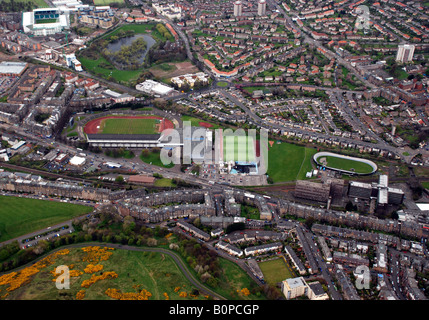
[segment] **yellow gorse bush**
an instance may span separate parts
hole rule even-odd
[[[118,275],[116,272],[112,271],[107,271],[109,272],[105,272],[101,275],[98,275],[92,274],[91,278],[88,280],[84,280],[81,285],[81,287],[86,288],[88,288],[93,284],[101,280],[109,279],[107,278],[113,279],[118,277]]]
[[[121,291],[117,289],[113,288],[110,288],[105,291],[105,294],[114,299],[121,300],[148,300],[152,295],[150,292],[145,289],[144,289],[137,293],[129,292],[131,293],[121,293]]]
[[[82,261],[87,261],[93,263],[97,263],[101,261],[105,261],[108,260],[113,253],[114,248],[106,247],[93,246],[90,246],[82,248],[82,251],[86,252],[86,256],[83,257]]]
[[[58,256],[62,255],[66,255],[71,252],[67,249],[63,249],[52,254],[42,259],[31,266],[25,268],[19,272],[14,272],[4,275],[0,277],[0,285],[9,285],[6,291],[13,291],[30,282],[32,276],[36,274],[42,269],[48,266],[53,264]]]
[[[102,270],[103,270],[103,265],[99,264],[95,265],[91,264],[88,264],[86,268],[84,270],[85,273],[89,273],[90,274],[98,272]]]
[[[85,290],[81,290],[77,292],[76,296],[76,300],[82,300],[85,296]]]

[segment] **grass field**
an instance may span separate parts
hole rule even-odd
[[[211,125],[213,125],[209,128],[214,129],[220,128],[220,126],[214,123],[209,122],[195,117],[185,115],[181,117],[182,122],[183,121],[187,121],[191,122],[191,126],[193,126],[197,127],[202,126],[198,123],[202,122],[207,123]]]
[[[60,202],[5,196],[0,196],[0,242],[4,241],[39,230],[58,223],[65,221],[92,211],[92,207]]]
[[[113,299],[106,294],[107,289],[115,289],[120,293],[130,296],[146,290],[149,300],[205,300],[209,297],[199,294],[195,294],[195,287],[190,283],[170,256],[161,253],[134,251],[93,246],[89,247],[64,249],[57,254],[51,254],[44,260],[24,269],[22,273],[13,276],[13,273],[5,274],[5,278],[0,278],[5,284],[0,284],[0,300],[76,300],[80,293],[83,300],[109,300]],[[257,300],[266,299],[262,292],[252,293],[252,289],[257,288],[257,284],[235,263],[223,258],[218,258],[223,271],[219,276],[220,282],[214,290],[229,300]],[[56,267],[61,265],[70,267],[70,288],[65,290],[57,290],[54,273]],[[114,272],[118,277],[102,279],[92,283],[87,287],[82,285],[93,276],[99,276],[108,272]],[[101,269],[90,274],[89,265],[101,267]],[[16,289],[8,292],[9,285],[14,285]],[[243,294],[243,289],[249,289],[248,294]],[[8,284],[8,279],[12,280]]]
[[[68,254],[60,255],[55,258],[54,263],[44,268],[40,268],[39,272],[32,277],[30,282],[9,293],[8,299],[15,300],[39,300],[76,299],[77,293],[83,289],[84,300],[109,300],[113,299],[106,294],[106,290],[110,288],[118,290],[122,293],[137,293],[146,290],[150,293],[149,300],[166,300],[166,297],[173,300],[187,300],[192,299],[207,300],[202,294],[195,297],[190,296],[194,288],[170,256],[159,253],[151,253],[116,249],[107,251],[111,256],[105,255],[107,260],[98,260],[95,254],[86,252],[79,248],[70,249]],[[70,280],[70,290],[57,290],[53,272],[58,265],[74,266],[70,269],[79,276],[72,276]],[[97,281],[87,288],[82,286],[85,280],[90,279],[92,275],[84,271],[87,266],[92,263],[94,265],[102,265],[102,270],[92,274],[98,276],[109,271],[117,273],[117,278],[109,278]],[[96,258],[95,262],[87,261],[87,257]],[[0,286],[1,290],[8,286]],[[1,291],[3,295],[7,289]]]
[[[272,178],[274,182],[279,182],[299,180],[304,179],[307,172],[313,169],[312,160],[312,156],[318,151],[315,149],[282,142],[281,144],[274,143],[272,147],[268,146],[268,163],[267,174]]]
[[[140,158],[143,162],[154,165],[167,168],[171,168],[175,166],[173,165],[175,164],[171,163],[168,165],[164,165],[161,160],[160,155],[160,153],[161,152],[154,149],[147,152],[143,151],[140,155]]]
[[[30,3],[33,9],[38,8],[47,8],[50,6],[43,0],[14,0],[14,3]],[[0,2],[11,3],[11,0],[1,0]]]
[[[101,133],[106,134],[153,134],[158,133],[158,129],[157,125],[161,122],[157,119],[150,119],[130,118],[126,119],[117,118],[113,119],[103,119],[100,125]]]
[[[286,263],[283,258],[278,258],[273,260],[265,261],[259,263],[259,266],[264,275],[265,281],[269,284],[275,285],[280,282],[286,279],[295,277],[294,273],[291,269]]]
[[[223,296],[229,300],[259,300],[266,299],[266,297],[260,294],[251,294],[247,296],[242,294],[241,295],[241,290],[245,288],[251,291],[253,287],[257,286],[255,283],[243,269],[233,262],[223,258],[219,260],[223,272],[220,276],[219,287],[215,291]]]
[[[317,159],[317,161],[322,164],[321,159],[325,158],[326,160],[326,166],[329,167],[334,168],[351,171],[358,173],[371,173],[374,169],[369,165],[365,163],[360,162],[349,159],[344,159],[336,157],[330,156],[322,156]]]

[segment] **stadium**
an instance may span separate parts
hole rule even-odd
[[[149,115],[109,115],[96,118],[89,121],[84,125],[83,130],[87,138],[88,143],[92,146],[98,147],[121,148],[119,147],[131,148],[162,147],[163,134],[161,133],[166,129],[173,129],[174,125],[172,121],[161,116]]]
[[[178,147],[182,148],[184,153],[192,150],[188,155],[183,154],[183,161],[202,161],[211,155],[206,154],[206,149],[210,154],[211,148],[206,146],[211,139],[206,128],[195,127],[191,127],[189,131],[184,132],[184,129],[175,127],[174,120],[166,118],[167,114],[158,115],[148,114],[120,114],[108,112],[101,115],[91,116],[86,119],[81,125],[85,136],[90,146],[105,148],[162,148],[166,150],[172,150]],[[189,136],[187,139],[184,134]]]
[[[36,36],[44,36],[59,33],[65,29],[69,29],[70,24],[69,20],[69,16],[65,14],[58,9],[54,8],[43,8],[39,9],[35,9],[30,12],[23,12],[22,17],[23,32],[32,34]]]
[[[313,155],[313,160],[322,170],[327,169],[350,175],[370,175],[376,172],[378,168],[376,164],[372,161],[365,159],[359,158],[327,152],[319,152]]]

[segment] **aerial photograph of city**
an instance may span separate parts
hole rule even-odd
[[[420,300],[429,300],[429,0],[0,0],[0,306],[8,305],[3,300],[49,301],[90,300],[149,300],[165,318],[171,315],[185,319],[236,316],[264,318],[267,305],[284,312],[289,303],[327,304],[332,303]]]

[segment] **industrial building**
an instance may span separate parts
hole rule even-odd
[[[28,65],[27,63],[19,62],[14,62],[4,61],[0,63],[0,76],[7,76],[20,77],[24,72],[27,69]]]
[[[329,199],[330,191],[330,187],[324,184],[302,180],[297,180],[295,188],[295,197],[301,198],[309,200],[325,202]]]
[[[136,90],[144,92],[144,93],[158,97],[166,96],[173,92],[175,90],[171,87],[167,86],[155,81],[149,79],[145,81],[136,85]]]
[[[404,197],[404,192],[400,189],[396,188],[392,188],[388,186],[388,175],[380,175],[378,183],[365,183],[353,181],[349,182],[348,193],[349,198],[355,198],[367,200],[376,199],[378,206],[385,206],[390,204],[395,205],[402,204]]]

